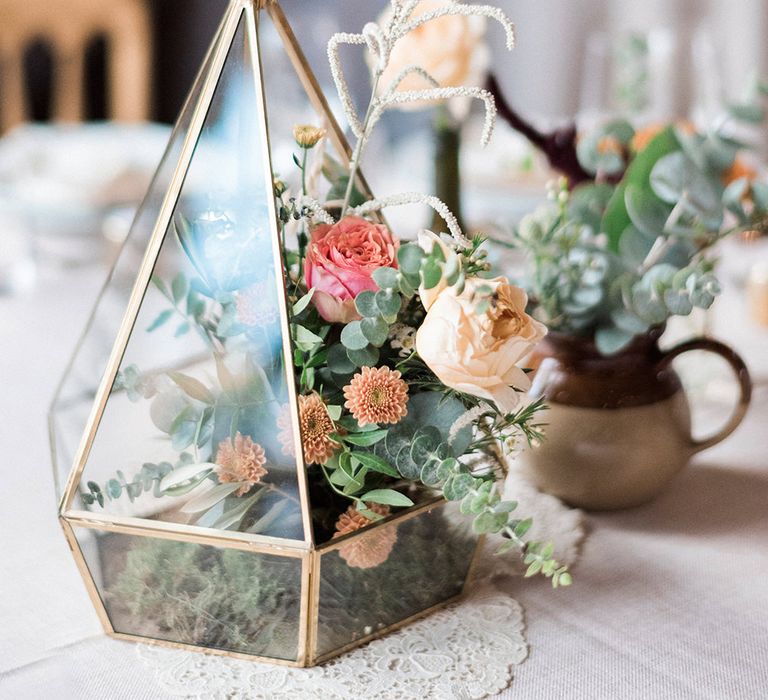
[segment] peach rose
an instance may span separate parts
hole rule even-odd
[[[442,383],[456,390],[494,402],[499,410],[505,413],[512,412],[520,401],[517,389],[524,391],[530,388],[528,376],[518,365],[546,333],[546,327],[526,314],[527,296],[523,289],[510,285],[506,278],[499,277],[492,280],[469,279],[462,294],[457,295],[453,289],[444,290],[431,306],[416,336],[416,347],[419,355]],[[477,290],[484,285],[491,287],[493,294],[489,310],[479,314],[475,309],[479,301]]]
[[[397,267],[397,253],[399,242],[385,225],[373,223],[357,216],[347,216],[335,225],[322,224],[313,230],[305,261],[305,280],[308,288],[315,290],[312,300],[322,317],[329,322],[347,323],[359,317],[354,304],[355,297],[362,291],[377,291],[378,287],[372,278],[373,272],[382,267]]]
[[[489,64],[489,51],[483,40],[485,35],[487,23],[485,17],[445,16],[426,23],[399,39],[392,48],[389,62],[381,78],[380,87],[386,91],[402,70],[410,65],[417,65],[425,69],[443,87],[457,87],[482,84]],[[454,0],[422,0],[416,7],[410,18],[416,19],[423,14],[450,4]],[[400,83],[399,90],[406,91],[428,89],[429,85],[420,75],[412,74]],[[425,102],[400,104],[403,109],[430,106]],[[389,10],[379,21],[379,26],[386,26],[391,14]]]

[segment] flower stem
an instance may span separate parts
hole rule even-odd
[[[344,217],[349,206],[355,182],[368,136],[369,128],[372,115],[373,115],[376,96],[381,75],[381,71],[378,70],[373,80],[373,84],[371,96],[363,123],[362,133],[358,140],[354,150],[350,164],[349,178],[341,211],[341,218]]]

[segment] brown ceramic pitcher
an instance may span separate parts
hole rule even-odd
[[[615,356],[603,357],[589,339],[551,333],[539,347],[532,363],[536,368],[531,393],[533,397],[545,396],[550,409],[545,415],[546,438],[541,446],[525,452],[521,460],[522,468],[530,480],[542,490],[557,496],[572,505],[595,510],[627,508],[653,499],[696,453],[720,442],[736,429],[745,415],[751,396],[751,381],[743,360],[726,345],[706,338],[691,340],[666,351],[659,350],[658,340],[664,329],[656,328],[635,340],[627,349]],[[689,405],[679,377],[671,365],[673,359],[693,349],[713,352],[723,357],[736,373],[741,392],[739,402],[732,416],[723,429],[707,439],[697,440],[692,437]]]

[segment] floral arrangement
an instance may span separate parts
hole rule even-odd
[[[297,513],[286,505],[297,499],[280,482],[274,465],[293,458],[300,443],[309,480],[315,540],[324,541],[362,529],[400,509],[411,507],[427,491],[457,502],[477,533],[498,533],[506,539],[499,550],[522,549],[528,575],[543,573],[555,586],[571,584],[570,573],[552,557],[553,546],[524,539],[532,520],[515,517],[516,503],[502,499],[501,486],[510,458],[527,443],[541,438],[538,421],[541,402],[526,403],[523,394],[530,384],[523,361],[547,330],[526,312],[527,293],[490,271],[480,237],[467,239],[449,208],[434,196],[411,193],[374,199],[367,192],[358,170],[371,132],[386,110],[407,103],[467,98],[483,102],[486,114],[483,143],[491,138],[495,115],[494,98],[483,87],[443,86],[424,67],[410,62],[393,73],[390,62],[399,40],[445,17],[486,17],[499,22],[512,49],[514,29],[501,9],[445,1],[415,16],[416,1],[395,0],[383,24],[368,23],[360,34],[335,34],[328,47],[331,70],[356,143],[348,166],[326,154],[324,128],[307,123],[293,127],[295,172],[282,171],[274,180],[298,401],[300,442],[295,442],[288,401],[270,392],[267,380],[278,373],[253,349],[262,329],[279,322],[275,295],[265,283],[216,285],[203,274],[153,280],[170,305],[149,328],[151,332],[181,314],[177,336],[193,331],[203,338],[216,365],[216,376],[204,380],[176,371],[147,375],[134,366],[123,368],[114,387],[136,401],[152,399],[152,421],[179,454],[177,463],[145,464],[130,481],[122,473],[102,486],[90,481],[81,497],[89,505],[152,492],[156,498],[186,498],[178,513],[189,523],[283,537]],[[372,94],[363,118],[355,110],[338,56],[342,44],[365,45],[372,70]],[[396,234],[381,215],[387,207],[414,203],[430,206],[445,222],[445,233],[416,229]],[[386,563],[397,532],[382,527],[362,552],[350,538],[340,552],[350,567],[371,568]],[[181,250],[196,270],[196,230],[245,225],[224,215],[203,220],[175,219],[174,231]],[[244,357],[235,370],[227,358],[245,347]]]
[[[570,139],[545,137],[524,124],[507,106],[501,109],[514,125],[521,125],[557,167],[569,175],[550,187],[549,204],[523,219],[515,233],[514,244],[528,253],[527,287],[531,297],[532,314],[555,332],[592,337],[602,354],[617,354],[637,336],[675,316],[689,315],[695,308],[708,309],[721,289],[714,272],[713,248],[721,239],[736,232],[765,231],[768,226],[768,184],[757,180],[757,171],[749,164],[750,146],[733,137],[734,123],[764,121],[765,114],[760,102],[767,87],[756,83],[743,104],[732,105],[728,116],[709,129],[701,130],[688,123],[657,124],[637,131],[625,120],[612,121],[570,142],[574,149],[562,148]]]

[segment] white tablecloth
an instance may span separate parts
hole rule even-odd
[[[502,698],[556,699],[565,698],[735,698],[739,700],[768,697],[768,416],[768,391],[761,385],[746,423],[728,442],[703,455],[654,504],[624,513],[590,516],[592,533],[585,546],[573,588],[554,592],[543,582],[519,582],[514,593],[526,610],[531,654]],[[0,441],[2,448],[0,526],[0,699],[5,700],[69,699],[86,700],[159,700],[170,696],[139,661],[133,646],[103,637],[56,521],[45,422],[45,407],[100,283],[98,274],[75,272],[44,279],[28,297],[0,298]]]

